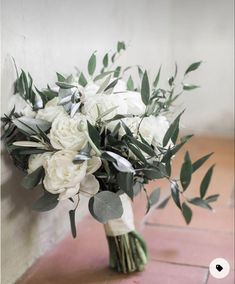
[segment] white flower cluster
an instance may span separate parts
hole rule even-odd
[[[98,118],[103,122],[111,119],[116,115],[134,115],[130,117],[123,118],[123,122],[128,126],[137,139],[141,138],[137,135],[142,135],[147,142],[155,147],[161,146],[163,138],[169,126],[167,119],[161,115],[156,117],[152,116],[141,118],[145,111],[145,106],[142,101],[140,92],[128,91],[125,82],[120,80],[114,88],[111,94],[102,93],[97,92],[101,86],[92,82],[88,83],[85,87],[79,86],[81,97],[81,109],[72,117],[66,112],[64,107],[59,104],[59,98],[57,97],[49,101],[44,108],[36,112],[25,108],[22,112],[23,115],[45,120],[51,123],[51,128],[48,137],[52,146],[57,151],[31,155],[28,165],[28,172],[31,173],[39,167],[43,166],[45,170],[45,177],[43,181],[44,186],[47,191],[53,194],[59,194],[59,199],[62,200],[72,197],[78,193],[86,193],[92,195],[98,192],[100,185],[93,174],[101,165],[101,158],[94,156],[88,160],[82,161],[76,164],[72,163],[75,157],[88,143],[88,137],[84,130],[79,127],[82,123],[88,121],[95,126]],[[107,128],[112,131],[119,121],[117,120],[105,124]],[[119,131],[120,136],[124,135],[124,129],[121,127]]]

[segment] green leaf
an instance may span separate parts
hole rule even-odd
[[[158,188],[153,191],[152,192],[148,198],[147,200],[148,200],[146,215],[148,213],[152,206],[156,204],[159,200],[160,196],[160,188]]]
[[[40,131],[38,129],[38,127],[43,131],[45,132],[50,129],[51,125],[51,123],[45,120],[32,118],[23,116],[22,117],[16,118],[11,121],[17,126],[17,128],[31,135],[32,135],[36,133],[40,133]]]
[[[117,44],[117,50],[118,54],[121,50],[125,50],[126,49],[125,44],[122,40],[120,43],[120,40]]]
[[[210,203],[217,201],[217,200],[219,196],[219,194],[215,194],[215,195],[208,196],[205,200],[205,202]]]
[[[127,82],[127,90],[132,91],[134,90],[134,83],[132,78],[130,74],[128,81]]]
[[[75,210],[70,210],[69,213],[70,223],[71,227],[71,231],[73,238],[76,238],[77,233],[76,230],[75,215]]]
[[[198,197],[194,198],[187,201],[194,205],[207,209],[212,210],[211,206],[207,203],[208,202]]]
[[[131,143],[128,142],[128,146],[131,152],[141,161],[145,164],[147,163],[147,160],[146,159],[138,147],[137,147]]]
[[[121,68],[121,66],[117,66],[114,72],[114,77],[116,78],[120,76]]]
[[[189,185],[191,181],[192,171],[192,166],[190,157],[188,152],[186,152],[184,159],[184,163],[182,165],[180,174],[180,178],[181,184],[183,188],[184,192],[186,190]]]
[[[186,69],[188,70],[186,70],[184,75],[188,74],[188,73],[197,70],[195,69],[199,69],[197,68],[201,65],[202,61],[197,62],[193,63]]]
[[[122,191],[124,191],[132,200],[134,196],[133,183],[133,175],[132,173],[124,172],[119,172],[117,175],[117,181],[118,185]]]
[[[145,168],[143,171],[144,174],[146,178],[150,179],[151,180],[156,179],[160,179],[165,177],[165,173],[160,170],[161,169],[153,168]]]
[[[205,175],[200,185],[200,197],[203,198],[205,197],[203,196],[205,196],[210,183],[213,172],[214,166],[215,165],[211,166]]]
[[[145,105],[148,105],[150,96],[150,89],[148,76],[146,71],[145,70],[143,77],[141,87],[141,96],[142,100]]]
[[[91,77],[94,73],[96,68],[96,57],[95,53],[93,53],[90,58],[88,62],[88,72]]]
[[[171,184],[171,195],[175,203],[179,209],[181,209],[181,205],[179,193],[180,193],[179,190],[179,189],[178,185],[176,181],[172,181]]]
[[[62,75],[61,74],[56,72],[57,78],[58,81],[61,82],[65,82],[66,80],[66,78]]]
[[[168,81],[169,85],[172,86],[174,82],[174,77],[173,76],[169,78]]]
[[[90,137],[94,144],[98,147],[100,146],[100,142],[101,140],[100,135],[96,128],[92,125],[91,125],[89,121],[87,121],[88,133]]]
[[[185,220],[188,225],[191,221],[192,217],[192,211],[190,207],[185,203],[183,203],[182,206],[182,213]]]
[[[76,85],[74,84],[69,83],[65,82],[59,82],[61,81],[57,82],[56,81],[56,85],[63,89],[70,89],[76,87]]]
[[[102,79],[108,75],[109,75],[115,72],[113,71],[106,71],[108,72],[104,72],[98,75],[94,78],[94,81],[97,81]]]
[[[21,185],[25,188],[29,190],[32,189],[38,185],[44,175],[44,169],[42,166],[38,168],[30,174],[26,175],[23,179],[21,183]]]
[[[142,80],[144,72],[143,71],[139,65],[138,68],[138,72],[140,80]]]
[[[165,198],[158,204],[160,205],[157,205],[156,209],[161,209],[165,208],[169,201],[171,197],[172,196],[169,196]]]
[[[197,85],[183,84],[183,90],[184,90],[188,91],[193,90],[200,87],[200,86]]]
[[[156,154],[154,150],[148,145],[144,143],[141,142],[132,136],[128,138],[130,139],[130,141],[143,151],[149,155],[151,157],[157,156],[156,155]]]
[[[163,147],[165,147],[171,138],[173,143],[175,143],[176,142],[179,130],[179,124],[180,118],[184,111],[180,113],[172,123],[169,127],[167,131],[164,136],[163,141]]]
[[[109,60],[108,54],[107,52],[103,58],[103,64],[104,68],[107,68]]]
[[[121,217],[123,213],[123,209],[121,200],[119,195],[109,191],[102,191],[90,198],[89,203],[89,210],[92,216],[97,220],[102,223],[106,223],[111,220],[116,219]]]
[[[51,210],[56,207],[59,202],[58,199],[59,194],[52,194],[46,191],[45,192],[43,196],[42,196],[33,204],[32,209],[36,211],[47,211]]]
[[[159,69],[156,77],[153,84],[153,87],[156,88],[159,82],[161,70],[161,65]]]
[[[87,85],[87,81],[83,73],[84,72],[81,72],[79,78],[79,84],[84,87]]]
[[[213,153],[214,152],[212,152],[208,154],[199,159],[195,162],[192,164],[193,169],[193,173],[194,172],[202,166],[209,158]]]
[[[116,79],[109,84],[104,90],[104,92],[105,92],[110,89],[114,88],[118,82],[119,78]]]
[[[139,181],[136,181],[133,186],[133,191],[135,197],[139,192],[140,194],[142,187],[143,189],[143,183]]]

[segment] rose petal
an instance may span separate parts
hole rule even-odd
[[[95,176],[90,174],[91,175],[87,175],[82,181],[80,185],[80,192],[83,194],[93,195],[97,193],[99,190],[99,183]]]
[[[87,160],[87,175],[91,174],[98,170],[100,167],[102,163],[100,158],[95,156],[94,155],[91,159]]]
[[[80,185],[79,183],[78,186],[72,188],[68,188],[64,190],[64,191],[60,193],[58,200],[65,200],[74,196],[78,193]]]

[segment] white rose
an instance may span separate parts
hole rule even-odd
[[[125,118],[121,120],[127,125],[127,126],[131,131],[135,137],[141,141],[140,137],[138,137],[138,129],[139,127],[139,132],[144,139],[150,144],[152,144],[155,148],[157,151],[156,147],[158,146],[162,146],[163,139],[165,134],[169,127],[169,123],[166,117],[162,115],[160,115],[156,117],[152,115],[148,117],[144,117],[140,125],[141,118],[139,117],[135,117]],[[107,127],[110,131],[114,131],[113,130],[119,121],[113,121],[108,124]],[[119,131],[119,135],[122,136],[126,133],[122,126]]]
[[[113,90],[114,93],[121,92],[125,92],[127,89],[127,83],[123,80],[118,80],[118,81]]]
[[[90,174],[88,171],[87,161],[78,164],[74,164],[73,160],[77,153],[76,151],[68,150],[62,150],[57,152],[52,156],[44,162],[45,173],[45,177],[43,182],[46,190],[53,194],[59,194],[59,200],[63,200],[74,196],[79,192],[89,194],[94,194],[98,192],[99,188],[99,184],[95,177],[91,173],[97,170],[97,159],[94,159],[90,166]]]
[[[84,132],[80,132],[79,127],[81,121],[86,121],[84,116],[80,114],[77,114],[72,118],[66,115],[59,116],[53,121],[50,132],[49,136],[52,146],[56,149],[63,149],[80,150],[85,147],[85,146],[87,142],[87,138]]]
[[[54,98],[48,102],[46,104],[44,109],[40,109],[37,114],[36,117],[36,118],[46,120],[50,122],[54,122],[52,121],[57,117],[61,115],[66,115],[66,113],[63,106],[58,105],[58,97],[56,97]]]
[[[35,118],[36,114],[36,112],[32,110],[32,107],[28,105],[25,106],[27,107],[24,107],[22,111],[21,110],[22,115],[27,117],[34,118]]]
[[[113,94],[109,95],[103,94],[97,94],[96,96],[88,97],[86,99],[84,103],[83,112],[89,119],[92,123],[95,123],[99,115],[99,111],[101,114],[115,107],[115,109],[104,117],[103,116],[103,120],[107,120],[113,118],[115,115],[120,114],[127,114],[127,105],[124,98],[119,94]]]
[[[158,146],[162,146],[163,139],[165,134],[169,127],[169,123],[166,117],[162,115],[160,115],[156,117],[151,115],[152,116],[146,117],[144,118],[140,126],[140,134],[151,144],[156,148]]]
[[[44,165],[44,164],[47,160],[48,159],[49,159],[52,154],[51,152],[44,152],[46,153],[38,154],[34,154],[30,155],[28,162],[28,172],[29,174],[36,170],[38,168]]]
[[[142,102],[141,95],[139,92],[128,91],[126,92],[118,94],[125,100],[125,101],[127,105],[127,113],[130,114],[136,115],[140,115],[144,114],[146,107],[144,103]]]

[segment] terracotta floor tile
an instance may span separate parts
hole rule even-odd
[[[215,258],[220,257],[227,259],[232,267],[234,267],[234,249],[233,234],[225,234],[220,232],[216,233],[208,231],[189,230],[180,228],[172,228],[152,226],[146,226],[142,233],[143,236],[147,242],[151,259],[168,262],[202,266],[208,267],[210,262]]]
[[[213,277],[210,274],[209,276],[207,284],[234,284],[235,282],[234,274],[234,270],[230,271],[229,275],[226,277],[222,279],[217,279]]]
[[[140,273],[136,273],[132,275],[126,276],[128,277],[123,276],[118,280],[115,281],[111,279],[106,283],[113,284],[126,284],[130,283],[137,284],[174,284],[204,284],[206,280],[207,274],[207,269],[195,267],[179,265],[175,265],[167,263],[156,262],[152,261],[148,265],[145,271]]]
[[[193,211],[193,217],[191,223],[187,226],[182,215],[182,214],[172,201],[169,201],[168,207],[164,210],[153,210],[149,216],[147,216],[147,223],[152,224],[168,226],[178,226],[190,229],[199,229],[216,231],[227,232],[234,232],[234,208],[218,208],[213,212],[209,210],[198,207],[192,205],[191,207]]]

